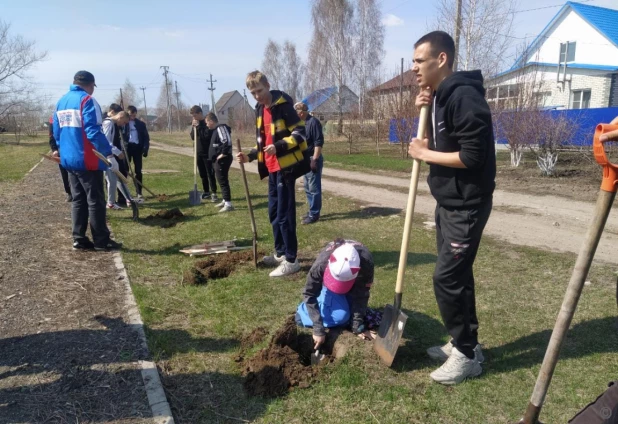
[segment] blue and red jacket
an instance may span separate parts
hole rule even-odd
[[[103,155],[108,156],[112,154],[111,147],[101,129],[102,121],[102,115],[100,107],[96,100],[78,85],[70,85],[70,91],[59,100],[56,106],[56,110],[53,116],[53,134],[60,152],[61,164],[66,170],[82,171],[106,170],[107,166],[95,156],[92,150],[95,149]]]

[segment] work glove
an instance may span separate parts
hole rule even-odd
[[[318,171],[318,169],[317,160],[316,160],[312,157],[310,161],[310,166],[311,170],[313,173],[317,173]]]
[[[116,172],[119,171],[119,167],[118,163],[114,157],[112,156],[107,158],[110,163],[110,170],[112,170],[112,172]]]
[[[145,151],[144,149],[143,156],[145,159],[148,155],[148,151],[146,150]]]

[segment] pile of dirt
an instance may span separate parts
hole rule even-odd
[[[261,343],[268,334],[268,330],[263,327],[258,327],[250,333],[241,337],[240,340],[241,350],[243,351],[250,348],[259,343]]]
[[[168,200],[169,200],[169,196],[165,194],[161,194],[157,196],[157,200],[160,202],[164,202]]]
[[[240,358],[242,362],[242,373],[245,378],[243,385],[248,395],[270,398],[282,396],[294,388],[307,388],[314,382],[319,373],[321,367],[312,367],[310,357],[313,347],[313,341],[310,334],[298,334],[294,316],[290,316],[284,325],[273,337],[268,347],[257,352],[255,356],[244,360]],[[329,361],[325,360],[321,365]]]
[[[192,267],[183,274],[183,283],[194,285],[206,284],[210,280],[224,278],[228,277],[233,270],[241,264],[253,261],[253,255],[251,251],[247,250],[233,252],[220,254],[211,256],[207,259],[196,261]]]
[[[169,210],[162,210],[153,215],[150,215],[143,220],[147,221],[153,225],[159,226],[163,228],[169,228],[174,226],[184,218],[184,214],[178,208],[174,208]]]

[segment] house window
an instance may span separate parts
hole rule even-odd
[[[576,42],[570,42],[566,43],[560,43],[560,59],[559,63],[569,62],[573,62],[575,59]]]
[[[590,107],[591,90],[574,90],[572,93],[572,98],[571,109],[586,109]]]

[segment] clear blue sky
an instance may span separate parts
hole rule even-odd
[[[30,72],[51,105],[66,91],[75,71],[85,68],[95,75],[98,87],[94,95],[101,104],[109,104],[127,77],[137,87],[146,86],[147,106],[155,106],[163,77],[160,65],[170,66],[171,80],[176,80],[186,103],[211,103],[206,81],[211,72],[217,81],[215,95],[217,99],[222,93],[236,89],[242,92],[246,73],[260,67],[264,47],[269,37],[282,41],[287,38],[296,43],[301,57],[305,58],[311,35],[309,2],[302,0],[263,0],[258,2],[242,0],[178,0],[173,2],[160,0],[106,1],[85,2],[61,0],[47,1],[4,1],[0,18],[12,24],[12,33],[37,41],[37,47],[48,52],[48,59]],[[386,29],[384,66],[388,74],[397,70],[401,57],[410,62],[414,41],[426,32],[434,14],[433,2],[417,0],[381,0],[382,15],[390,22]],[[516,14],[514,45],[529,41],[541,31],[565,1],[558,0],[519,0],[517,10],[540,9]],[[617,8],[618,0],[593,0],[586,4]]]

